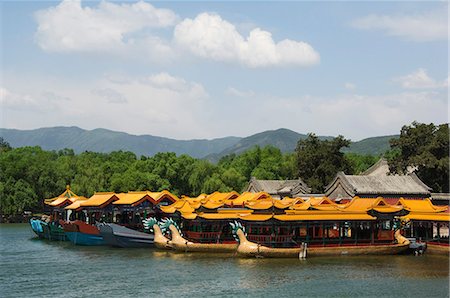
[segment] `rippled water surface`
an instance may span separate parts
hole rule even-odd
[[[245,297],[391,297],[449,297],[449,257],[427,255],[420,257],[406,256],[312,258],[302,261],[295,259],[240,259],[232,255],[202,254],[185,254],[146,249],[123,249],[104,247],[87,247],[75,246],[68,242],[53,242],[36,239],[28,224],[0,224],[0,297],[32,297],[51,296],[79,297],[152,296],[184,297],[209,296],[226,297],[234,296]]]

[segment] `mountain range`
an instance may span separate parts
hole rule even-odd
[[[178,154],[187,154],[196,158],[205,158],[212,161],[217,161],[223,156],[230,154],[239,154],[257,145],[261,146],[272,145],[279,148],[283,152],[294,152],[298,140],[307,138],[307,134],[301,134],[285,128],[274,130],[266,131],[242,138],[233,136],[208,140],[207,139],[179,140],[149,135],[136,135],[104,129],[85,130],[78,127],[51,127],[31,130],[21,130],[0,128],[0,136],[13,147],[34,146],[39,146],[45,150],[58,150],[66,148],[73,149],[77,154],[85,151],[106,152],[121,150],[134,152],[138,156],[142,155],[151,156],[159,152],[174,152]],[[389,139],[399,136],[393,135],[368,138],[357,142],[352,142],[350,147],[342,151],[363,154],[381,154],[389,149]],[[331,136],[319,136],[320,139],[331,139]]]

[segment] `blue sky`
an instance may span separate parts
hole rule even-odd
[[[87,129],[104,128],[136,134],[150,134],[182,139],[245,136],[266,130],[284,127],[302,133],[313,132],[320,135],[342,135],[353,140],[380,135],[397,134],[402,126],[413,121],[441,123],[448,122],[448,2],[442,2],[125,2],[83,2],[70,0],[61,2],[1,2],[2,47],[1,66],[1,127],[25,129],[53,126],[77,126]]]

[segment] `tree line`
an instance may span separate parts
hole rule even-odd
[[[174,153],[159,153],[151,157],[143,156],[138,157],[132,152],[117,151],[109,153],[85,152],[76,155],[73,150],[46,151],[38,147],[11,148],[7,142],[0,138],[0,213],[4,215],[19,214],[25,210],[42,211],[42,199],[58,196],[68,184],[76,194],[88,197],[99,191],[123,192],[144,190],[159,191],[166,189],[177,195],[197,196],[201,193],[236,191],[243,191],[251,177],[267,180],[292,179],[302,178],[312,189],[313,193],[321,193],[338,171],[343,171],[347,174],[357,174],[371,167],[381,156],[350,154],[341,153],[341,149],[349,145],[350,141],[341,136],[328,140],[321,141],[313,134],[309,134],[307,138],[299,141],[294,153],[282,153],[277,147],[267,146],[262,148],[257,146],[239,155],[232,154],[221,158],[217,164],[185,155],[178,156]],[[424,177],[433,182],[432,187],[437,187],[439,191],[448,191],[448,184],[444,183],[446,173],[448,182],[448,125],[435,127],[427,141],[418,138],[427,148],[417,152],[405,149],[403,139],[409,144],[412,132],[422,128],[421,124],[414,123],[402,129],[401,138],[391,144],[393,149],[389,153],[392,170],[399,173],[406,170],[410,163],[418,163],[419,178]],[[433,159],[424,152],[428,152],[438,160],[432,164],[442,176],[436,177],[426,164]],[[447,146],[445,150],[437,149],[441,146]],[[447,153],[442,161],[442,152]],[[444,139],[446,127],[447,143]],[[423,157],[415,158],[418,153]],[[428,135],[430,130],[424,130]]]

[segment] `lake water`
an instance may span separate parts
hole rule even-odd
[[[75,246],[68,242],[53,242],[37,239],[27,224],[0,224],[0,297],[41,297],[45,296],[60,297],[130,297],[162,297],[212,297],[362,297],[449,297],[449,258],[445,256],[399,256],[312,258],[302,261],[295,259],[241,259],[232,255],[210,254],[189,254],[160,251],[153,249],[124,249],[104,247],[87,247]]]

